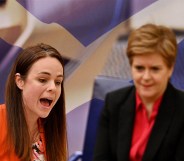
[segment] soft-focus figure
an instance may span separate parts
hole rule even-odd
[[[5,97],[5,104],[0,105],[0,161],[66,161],[67,159],[66,122],[65,113],[65,103],[63,83],[64,77],[64,63],[60,53],[54,48],[49,45],[43,44],[39,44],[34,46],[24,49],[18,56],[12,68],[7,81]]]
[[[176,59],[177,47],[176,37],[172,30],[167,27],[151,24],[146,24],[130,33],[127,46],[127,56],[129,60],[134,85],[111,92],[106,95],[105,104],[101,115],[97,137],[93,161],[184,161],[184,92],[177,89],[169,82],[172,74]]]

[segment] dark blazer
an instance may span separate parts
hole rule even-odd
[[[129,161],[129,154],[131,143],[132,133],[135,114],[135,87],[131,86],[107,94],[105,101],[105,106],[102,111],[100,120],[95,149],[93,161]],[[180,91],[175,88],[169,83],[168,86],[164,94],[155,123],[152,130],[142,161],[184,161],[184,92]]]

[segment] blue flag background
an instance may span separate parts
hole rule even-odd
[[[19,53],[25,47],[42,42],[47,43],[57,48],[61,53],[65,60],[65,69],[66,75],[65,86],[68,129],[69,153],[70,155],[77,151],[82,151],[85,144],[85,137],[87,132],[87,125],[89,112],[92,105],[97,107],[103,105],[104,97],[101,97],[110,85],[114,89],[113,85],[123,79],[126,85],[131,83],[131,78],[126,58],[122,58],[125,51],[127,38],[129,31],[145,23],[153,23],[166,25],[171,28],[176,32],[178,44],[178,54],[174,72],[171,81],[177,88],[184,89],[184,53],[183,55],[184,47],[183,33],[184,27],[184,13],[183,9],[184,1],[180,0],[164,0],[160,1],[154,0],[67,0],[9,0],[4,5],[0,5],[0,96],[0,103],[4,103],[4,92],[6,80],[12,64]],[[106,86],[100,86],[105,83],[98,84],[99,79],[103,82],[108,82]],[[115,83],[109,83],[112,80],[116,80]],[[119,70],[122,73],[118,74]]]

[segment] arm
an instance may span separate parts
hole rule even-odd
[[[110,161],[111,159],[110,149],[110,145],[109,126],[109,113],[107,108],[108,104],[107,102],[107,98],[106,97],[105,104],[105,105],[101,113],[101,114],[98,127],[96,142],[94,153],[93,161]]]
[[[180,134],[181,138],[179,139],[179,143],[176,150],[175,161],[184,161],[184,128],[183,131],[181,135]]]

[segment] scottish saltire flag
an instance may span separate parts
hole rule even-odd
[[[119,36],[128,34],[130,30],[139,26],[145,23],[153,23],[166,25],[172,28],[176,31],[178,43],[178,56],[174,72],[171,81],[177,88],[184,89],[184,53],[183,55],[184,47],[183,32],[184,20],[184,12],[183,8],[184,4],[183,0],[121,0],[7,0],[6,4],[0,6],[0,103],[4,103],[4,91],[6,80],[12,64],[19,53],[25,47],[42,42],[47,43],[57,48],[61,53],[65,60],[65,65],[66,79],[65,83],[66,99],[67,117],[69,125],[69,147],[70,153],[83,148],[84,138],[88,113],[90,104],[96,102],[103,105],[103,99],[94,93],[94,86],[97,76],[103,73],[103,76],[106,76],[108,70],[102,70],[105,68],[111,70],[115,73],[112,77],[116,77],[115,69],[122,64],[126,60],[120,61],[117,57],[112,59],[111,56],[121,54],[121,50],[125,43],[119,45],[115,45]],[[116,60],[121,63],[115,67],[113,62],[109,65],[107,60]]]
[[[1,17],[1,26],[2,30],[0,42],[1,51],[0,58],[1,89],[0,98],[1,104],[4,100],[3,96],[4,92],[4,86],[12,63],[19,52],[23,48],[36,43],[43,42],[48,43],[59,49],[66,59],[66,64],[69,63],[66,67],[68,77],[81,65],[82,65],[87,57],[92,54],[95,49],[102,43],[105,38],[107,33],[111,32],[115,28],[136,13],[155,2],[155,0],[146,1],[137,7],[133,9],[132,8],[134,2],[129,0],[64,0],[8,0],[1,8],[0,12],[2,12]],[[100,39],[102,39],[99,42],[95,42]],[[86,79],[80,78],[84,81]]]

